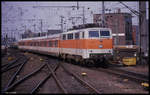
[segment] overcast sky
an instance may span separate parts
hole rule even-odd
[[[60,29],[60,16],[64,16],[65,17],[64,20],[66,24],[65,23],[64,28],[69,28],[73,25],[72,24],[71,20],[67,20],[71,17],[77,16],[82,17],[82,8],[79,9],[79,10],[71,8],[47,8],[49,7],[41,8],[33,8],[33,6],[76,6],[77,4],[78,3],[74,1],[70,2],[41,2],[35,1],[37,2],[1,2],[2,8],[2,32],[7,29],[9,30],[13,30],[17,29],[18,32],[24,32],[20,30],[24,30],[25,27],[23,26],[26,26],[26,29],[30,29],[30,30],[34,31],[34,25],[35,23],[35,28],[38,33],[40,30],[40,20],[37,19],[41,19],[42,19],[43,27],[43,31],[45,31],[49,28],[50,29]],[[102,13],[102,2],[94,1],[79,2],[79,6],[84,6],[85,8],[85,13],[86,23],[92,23],[93,21],[93,14],[97,14]],[[110,13],[114,13],[119,8],[120,8],[122,13],[123,12],[131,13],[128,9],[124,7],[121,3],[117,2],[107,2],[109,1],[105,2],[105,8],[111,9]],[[138,2],[134,1],[135,2],[123,2],[127,5],[133,9],[138,11]],[[132,17],[132,21],[133,25],[138,25],[138,20],[137,16],[132,13],[133,19]],[[82,19],[74,19],[74,22],[77,24],[82,24]],[[28,19],[36,19],[35,21],[32,21]],[[147,4],[147,11],[148,9],[148,2]],[[147,19],[148,17],[148,12],[147,14]],[[108,11],[105,12],[108,13]]]

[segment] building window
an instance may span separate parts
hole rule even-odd
[[[67,36],[68,39],[73,39],[73,33],[69,34]]]

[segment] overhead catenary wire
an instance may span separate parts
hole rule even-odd
[[[141,13],[135,10],[123,3],[124,2],[118,1],[127,8],[133,13],[138,16],[141,14]]]

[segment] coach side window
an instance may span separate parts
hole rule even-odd
[[[52,41],[49,41],[49,47],[52,47]]]
[[[42,41],[40,41],[40,46],[42,46]]]
[[[75,33],[75,39],[79,39],[79,32],[77,33]]]
[[[59,46],[58,45],[58,41],[56,39],[55,43],[55,47]]]
[[[44,45],[46,48],[47,44],[47,41],[44,41]]]
[[[34,46],[36,46],[36,42],[34,42]]]
[[[68,40],[71,39],[73,39],[73,33],[71,33],[67,35]]]

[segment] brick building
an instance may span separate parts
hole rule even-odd
[[[136,25],[132,25],[132,33],[133,43],[134,45],[138,45],[138,28],[140,28]]]
[[[118,13],[105,13],[105,27],[111,28],[112,30],[113,40],[113,44],[116,45],[131,45],[133,44],[132,35],[132,18],[131,14],[127,13],[121,13],[119,9]],[[93,17],[93,22],[96,23],[101,23],[102,21],[102,14],[94,14]],[[117,35],[118,33],[118,37]]]

